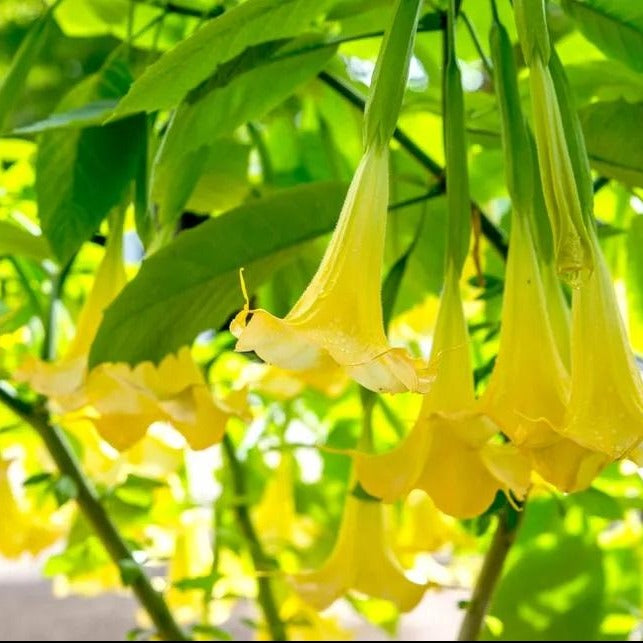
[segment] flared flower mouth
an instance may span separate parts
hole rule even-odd
[[[118,450],[126,449],[142,438],[151,424],[158,421],[168,422],[182,434],[192,449],[204,449],[222,440],[227,422],[233,416],[244,417],[248,415],[248,411],[236,403],[232,404],[216,400],[194,360],[188,347],[184,347],[175,355],[168,355],[157,365],[145,361],[133,368],[125,364],[103,364],[90,372],[85,386],[90,416],[102,437]]]
[[[379,502],[361,499],[349,494],[346,501],[340,529],[333,551],[322,567],[316,571],[299,574],[293,580],[294,587],[304,600],[319,610],[324,609],[348,591],[353,590],[374,597],[391,601],[403,612],[411,610],[418,604],[427,587],[409,580],[393,556],[385,537],[383,509]]]
[[[361,385],[378,392],[426,391],[432,379],[431,373],[422,362],[411,358],[406,351],[389,345],[384,330],[380,292],[388,198],[388,150],[372,147],[367,150],[355,174],[344,203],[336,228],[317,272],[300,298],[285,318],[281,319],[262,309],[249,311],[248,303],[231,324],[231,331],[238,339],[236,350],[241,351],[255,351],[264,361],[291,370],[318,369],[338,365]]]
[[[473,385],[468,335],[457,279],[449,274],[443,293],[434,338],[433,358],[437,371],[436,379],[430,391],[425,397],[418,419],[406,438],[390,452],[381,454],[354,453],[357,478],[368,493],[389,503],[403,497],[413,489],[423,489],[442,512],[461,518],[469,518],[480,514],[492,503],[497,491],[501,490],[523,499],[529,485],[529,464],[527,458],[512,445],[499,443],[499,427],[477,409]]]

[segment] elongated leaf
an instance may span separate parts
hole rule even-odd
[[[175,241],[146,260],[137,276],[108,309],[93,345],[90,357],[91,366],[108,361],[125,361],[131,363],[147,360],[159,361],[163,356],[192,341],[198,333],[211,328],[219,328],[243,303],[239,280],[239,269],[244,267],[246,280],[251,290],[271,275],[276,268],[295,256],[304,243],[330,231],[336,222],[346,190],[345,184],[325,182],[293,188],[240,207],[180,235]]]
[[[142,137],[145,125],[142,115],[126,119],[104,126],[69,131],[57,130],[44,133],[40,140],[36,165],[36,185],[39,214],[43,231],[58,259],[64,264],[86,239],[90,237],[110,210],[121,201],[125,190],[134,175],[142,149]],[[127,67],[121,60],[111,60],[98,75],[76,86],[61,104],[62,111],[66,111],[94,100],[112,99],[125,93],[131,80]]]
[[[294,91],[298,85],[317,74],[335,52],[333,48],[314,51],[297,57],[289,57],[262,65],[236,77],[227,85],[220,87],[216,86],[195,102],[186,101],[177,110],[164,139],[153,174],[153,192],[157,194],[161,190],[170,193],[159,212],[159,218],[165,225],[174,220],[187,200],[198,179],[213,143],[224,134],[232,131],[248,120],[259,117],[278,104]],[[171,184],[177,187],[171,191],[163,187]]]
[[[4,79],[0,85],[0,132],[4,130],[7,119],[10,113],[20,96],[30,70],[38,56],[49,32],[52,23],[51,14],[53,6],[33,25],[21,44]],[[57,0],[56,5],[61,1]]]
[[[609,56],[620,60],[639,72],[643,69],[643,4],[638,0],[563,0],[563,7],[573,17],[582,33],[594,44]]]
[[[294,37],[314,26],[317,18],[329,6],[333,4],[332,0],[322,0],[312,3],[307,0],[249,0],[211,21],[165,54],[145,71],[135,83],[115,112],[119,116],[136,112],[170,108],[181,102],[188,92],[214,74],[218,66],[236,57],[249,47],[272,40]]]
[[[92,102],[82,107],[63,112],[54,113],[44,119],[15,129],[12,133],[17,135],[34,134],[56,129],[67,128],[81,128],[93,125],[100,125],[113,110],[118,102],[114,99],[104,99]]]
[[[5,221],[0,221],[0,254],[8,254],[22,256],[40,261],[50,257],[51,252],[45,239],[40,236],[36,236],[17,226]]]
[[[580,117],[592,166],[600,173],[633,186],[643,186],[643,148],[641,134],[643,119],[643,103],[629,103],[621,100],[614,102],[596,102],[581,110]]]

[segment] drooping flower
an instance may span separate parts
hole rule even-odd
[[[406,438],[392,451],[381,454],[354,453],[357,478],[368,493],[389,503],[403,497],[416,488],[425,490],[440,510],[455,517],[465,518],[479,515],[491,504],[498,490],[510,491],[518,497],[523,497],[529,484],[529,468],[527,460],[513,445],[501,443],[498,437],[498,426],[476,408],[468,335],[457,279],[450,273],[446,280],[434,336],[432,361],[436,363],[437,375],[430,391],[425,397],[418,419]]]
[[[122,250],[122,219],[113,226],[105,252],[96,272],[93,285],[79,315],[74,338],[62,358],[52,362],[45,362],[32,357],[25,361],[15,375],[16,379],[28,382],[35,391],[48,397],[53,410],[60,412],[77,409],[86,402],[85,392],[83,386],[85,380],[89,353],[91,346],[102,320],[103,312],[112,302],[126,284],[126,276],[124,268]]]
[[[157,365],[144,361],[133,368],[121,363],[100,365],[89,373],[86,384],[87,401],[90,406],[88,413],[102,437],[118,450],[127,449],[143,437],[152,422],[164,421],[171,423],[186,439],[192,449],[202,449],[221,441],[228,420],[235,415],[247,415],[234,394],[229,397],[229,403],[215,399],[201,371],[194,361],[189,347],[183,347],[175,354],[168,355]]]
[[[0,521],[0,554],[7,558],[16,558],[25,553],[36,554],[52,544],[61,536],[62,530],[51,522],[48,517],[37,511],[32,511],[17,496],[11,484],[9,477],[10,460],[0,459],[0,513],[2,517]]]
[[[496,363],[486,390],[481,400],[482,409],[499,424],[515,445],[529,451],[534,469],[546,480],[565,492],[587,487],[595,476],[608,461],[604,454],[589,450],[570,440],[564,438],[554,430],[562,424],[569,398],[569,375],[559,355],[549,315],[548,306],[529,227],[523,215],[517,211],[513,217],[504,293],[500,342]]]
[[[417,489],[410,492],[403,504],[400,524],[395,536],[395,551],[401,555],[412,555],[424,552],[435,552],[448,545],[462,543],[466,538],[459,522],[440,511],[428,495]]]
[[[337,540],[329,557],[319,570],[300,574],[294,580],[295,588],[305,601],[319,610],[325,609],[349,590],[354,590],[373,597],[391,601],[403,612],[413,609],[425,593],[426,586],[409,581],[386,543],[382,504],[376,501],[358,498],[353,495],[348,495]]]
[[[586,447],[607,454],[612,460],[624,457],[643,441],[643,383],[632,353],[618,308],[611,278],[597,240],[594,236],[593,243],[595,269],[587,282],[573,292],[572,315],[572,354],[571,361],[572,383],[570,400],[562,429],[562,433]]]
[[[144,436],[149,426],[155,422],[169,422],[183,434],[192,448],[201,449],[220,441],[228,419],[234,415],[245,415],[234,395],[224,402],[215,399],[203,375],[193,359],[189,348],[184,347],[175,355],[168,355],[157,365],[146,361],[133,367],[123,363],[105,363],[88,372],[87,367],[90,348],[102,320],[104,310],[116,297],[126,282],[122,253],[122,221],[112,228],[104,256],[97,270],[93,285],[80,313],[74,339],[61,359],[51,363],[29,358],[16,373],[16,379],[28,382],[35,391],[47,396],[51,410],[62,419],[76,420],[80,417],[90,418],[103,438],[118,450],[128,449]]]
[[[254,351],[267,362],[291,370],[325,369],[339,364],[355,380],[370,390],[392,392],[425,390],[429,382],[428,373],[401,348],[391,348],[385,335],[380,294],[388,198],[388,149],[371,146],[362,158],[347,194],[336,228],[317,272],[300,298],[285,318],[280,319],[261,309],[250,311],[248,302],[232,323],[231,330],[238,339],[236,349],[240,351]]]
[[[169,587],[165,595],[166,599],[178,621],[182,623],[192,622],[201,618],[204,610],[204,590],[200,588],[184,588],[181,583],[190,579],[206,577],[210,574],[212,566],[213,550],[210,540],[210,532],[212,524],[212,518],[209,512],[201,508],[193,508],[181,514],[175,538],[174,549],[169,565],[168,574]]]
[[[261,535],[262,541],[268,550],[277,550],[289,545],[301,548],[307,547],[310,543],[314,529],[314,525],[309,517],[297,514],[295,503],[294,486],[294,470],[296,462],[292,451],[284,451],[281,455],[280,463],[268,481],[260,502],[253,510],[253,521],[258,531]]]

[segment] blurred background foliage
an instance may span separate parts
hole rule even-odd
[[[0,378],[9,381],[27,354],[43,354],[51,308],[55,309],[56,353],[64,353],[97,267],[108,230],[103,220],[113,208],[126,207],[125,257],[131,284],[112,306],[92,348],[91,362],[156,360],[196,338],[192,351],[219,395],[247,386],[253,419],[249,426],[236,418],[227,424],[244,471],[245,488],[236,484],[218,446],[197,453],[169,426],[156,426],[132,449],[118,454],[83,420],[64,429],[116,524],[142,560],[151,565],[179,619],[204,638],[225,638],[225,623],[237,601],[255,596],[253,563],[238,518],[238,506],[249,507],[263,546],[276,568],[287,573],[319,565],[332,548],[349,482],[349,458],[318,445],[348,450],[357,444],[361,411],[356,385],[341,381],[301,381],[235,353],[226,320],[243,305],[237,275],[219,251],[235,232],[244,238],[248,282],[254,301],[280,316],[288,311],[315,271],[362,149],[360,108],[392,4],[386,0],[323,2],[328,18],[318,21],[316,2],[294,33],[262,34],[263,24],[245,25],[239,51],[208,73],[208,52],[189,60],[205,83],[182,103],[159,79],[142,115],[139,106],[103,126],[134,80],[166,51],[236,3],[231,0],[63,0],[54,10],[38,55],[22,72],[27,79],[4,119],[0,148]],[[611,465],[588,490],[564,497],[543,484],[534,491],[486,621],[484,639],[495,640],[641,640],[643,558],[641,473],[632,462]],[[599,229],[634,349],[643,355],[643,19],[638,1],[564,0],[548,4],[550,25],[579,110],[594,172]],[[405,257],[390,330],[394,341],[427,356],[442,282],[446,219],[442,182],[440,2],[425,2],[397,138],[391,150],[392,183],[385,273]],[[0,507],[0,553],[8,557],[48,551],[44,571],[59,593],[115,591],[128,569],[117,570],[71,501],[78,490],[56,470],[35,433],[0,407]],[[457,31],[465,94],[471,191],[487,224],[467,265],[466,303],[478,386],[483,388],[496,355],[510,205],[505,186],[498,110],[488,63],[489,2],[464,0]],[[401,561],[439,588],[470,587],[489,542],[496,512],[507,503],[501,497],[483,517],[460,523],[441,515],[423,499],[390,509],[390,534]],[[0,4],[0,79],[6,74],[26,36],[48,9],[44,0],[3,0]],[[380,396],[375,409],[376,444],[381,449],[394,445],[412,424],[419,402],[413,395]],[[341,625],[312,615],[279,573],[277,593],[293,637],[340,637]],[[350,606],[391,633],[400,615],[381,600],[353,597]],[[168,246],[152,255],[159,231],[176,226],[179,234]],[[501,19],[516,42],[510,2],[500,1]],[[191,274],[179,260],[189,252],[197,267]],[[146,250],[152,256],[135,278]],[[528,113],[527,82],[520,79]],[[188,306],[197,293],[203,307]],[[79,225],[64,224],[72,211]],[[283,230],[285,243],[273,241]]]

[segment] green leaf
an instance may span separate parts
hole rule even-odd
[[[13,130],[12,134],[21,135],[41,133],[46,131],[64,128],[82,128],[94,125],[100,125],[113,110],[117,104],[116,99],[103,99],[94,101],[78,108],[71,109],[67,111],[55,113],[42,120],[23,126]]]
[[[594,44],[608,56],[622,61],[637,71],[643,71],[643,4],[638,0],[585,0],[563,0],[563,7],[576,22],[581,32]]]
[[[139,565],[131,558],[126,558],[118,561],[118,566],[120,573],[122,582],[124,586],[130,586],[140,579],[143,573]]]
[[[92,127],[70,131],[57,130],[44,133],[40,140],[36,162],[36,185],[39,214],[43,231],[60,262],[65,263],[92,234],[109,211],[119,203],[135,173],[142,150],[143,133],[145,125],[143,117],[132,117],[101,127]],[[126,63],[117,59],[109,60],[99,74],[77,85],[61,104],[61,109],[65,111],[93,100],[112,99],[123,94],[131,81]]]
[[[153,192],[163,191],[169,196],[160,210],[159,219],[164,224],[172,222],[177,216],[193,190],[209,156],[214,141],[250,119],[258,118],[280,103],[302,83],[318,73],[334,53],[334,48],[326,48],[302,55],[266,62],[235,77],[228,83],[220,87],[216,76],[213,85],[198,91],[200,97],[193,102],[189,98],[176,110],[159,151],[157,162],[153,170]],[[169,190],[168,185],[173,185],[175,189]]]
[[[61,475],[53,485],[52,489],[59,507],[63,505],[67,502],[74,499],[78,496],[78,487],[75,481],[67,475]]]
[[[131,363],[147,360],[159,361],[165,355],[192,341],[201,331],[221,327],[231,314],[240,309],[243,303],[239,280],[239,268],[244,267],[246,280],[251,291],[274,272],[276,266],[282,265],[296,256],[304,243],[331,231],[337,219],[346,190],[345,184],[331,182],[311,184],[282,191],[233,210],[182,234],[172,243],[147,259],[136,278],[127,286],[106,312],[90,353],[90,367],[108,361],[123,361]]]
[[[282,0],[277,3],[272,0],[249,0],[244,3],[227,11],[222,15],[210,21],[147,68],[140,78],[135,82],[116,110],[117,116],[143,111],[152,111],[171,108],[181,102],[188,92],[213,75],[220,65],[236,57],[249,47],[271,40],[295,37],[313,27],[316,19],[333,1],[321,0],[313,5],[307,0]]]
[[[53,474],[49,472],[43,472],[29,476],[24,480],[23,485],[25,487],[37,485],[51,480]]]
[[[20,98],[30,70],[36,60],[49,33],[52,22],[51,16],[53,8],[61,1],[59,0],[46,13],[35,22],[22,42],[12,61],[11,65],[0,86],[0,132],[4,131],[7,119],[16,103]]]
[[[51,252],[45,239],[41,236],[34,235],[21,228],[6,221],[0,221],[0,254],[8,254],[22,256],[39,261],[49,258],[51,256]]]
[[[643,186],[643,145],[641,145],[641,123],[643,123],[643,102],[631,103],[621,100],[613,102],[599,102],[591,104],[580,111],[580,117],[592,166],[600,173],[608,177],[613,178],[631,186]]]

